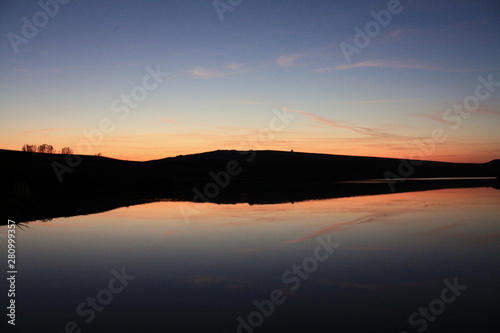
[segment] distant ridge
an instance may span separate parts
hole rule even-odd
[[[403,160],[391,158],[368,157],[265,150],[251,151],[221,150],[141,162],[121,160],[98,156],[71,155],[69,161],[82,160],[78,165],[68,163],[67,155],[31,153],[7,150],[0,150],[0,156],[3,161],[0,165],[1,205],[2,211],[23,220],[102,210],[120,206],[164,199],[195,201],[264,203],[294,201],[321,198],[387,193],[449,187],[498,186],[498,181],[450,182],[415,183],[410,181],[398,182],[391,187],[387,184],[343,184],[338,182],[372,179],[464,177],[498,177],[500,173],[500,159],[484,163],[458,163]],[[58,165],[59,177],[53,166]]]

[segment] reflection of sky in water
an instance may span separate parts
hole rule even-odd
[[[128,273],[137,276],[90,325],[82,324],[83,332],[110,331],[114,328],[126,332],[148,331],[162,327],[177,332],[236,332],[236,316],[245,316],[254,309],[252,301],[266,299],[274,288],[285,288],[287,300],[257,331],[348,331],[393,332],[401,320],[439,296],[445,278],[452,279],[456,276],[469,287],[425,332],[439,332],[466,325],[475,327],[498,308],[499,248],[500,225],[498,219],[499,191],[491,189],[451,189],[445,190],[337,199],[262,206],[203,204],[199,214],[192,215],[189,225],[184,221],[177,202],[163,202],[129,207],[94,215],[55,219],[46,223],[30,223],[30,229],[17,232],[19,326],[36,325],[38,331],[63,331],[65,321],[83,322],[75,313],[76,305],[105,287],[111,276],[110,270],[125,267]],[[329,234],[341,246],[293,293],[281,280],[282,273],[312,254],[319,236],[326,238]],[[417,330],[406,325],[408,332]]]

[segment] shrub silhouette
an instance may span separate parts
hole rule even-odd
[[[37,152],[38,148],[38,146],[36,145],[25,144],[22,148],[22,151],[29,152]]]
[[[46,144],[37,145],[31,144],[24,144],[21,150],[24,152],[34,152],[39,153],[56,154],[57,152],[52,145]],[[72,154],[75,152],[69,147],[63,147],[59,153],[67,155]]]
[[[38,152],[41,153],[48,153],[52,154],[55,153],[55,150],[53,146],[48,144],[43,144],[39,146],[38,147]]]
[[[73,154],[73,150],[69,147],[63,147],[61,150],[61,154],[65,154],[68,155]]]

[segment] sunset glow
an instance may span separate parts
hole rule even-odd
[[[23,17],[31,22],[41,8],[36,2],[12,2],[1,6],[0,98],[1,102],[0,148],[18,150],[25,144],[51,144],[57,149],[68,146],[81,154],[98,154],[121,159],[144,160],[223,149],[261,149],[420,159],[457,162],[487,162],[500,156],[500,67],[499,56],[500,8],[497,1],[450,1],[435,3],[420,1],[398,1],[388,22],[377,16],[390,8],[389,2],[291,1],[246,1],[221,15],[209,1],[192,3],[185,1],[154,2],[74,1],[59,6],[57,14],[38,28],[36,34],[22,42],[12,36],[23,37]],[[369,41],[356,47],[357,31],[364,29],[377,19]],[[291,116],[273,128],[269,125],[277,111]],[[432,133],[438,128],[444,139],[436,143]],[[346,50],[346,44],[357,48],[358,52]]]

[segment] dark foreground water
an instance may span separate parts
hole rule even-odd
[[[16,329],[20,332],[386,332],[493,332],[499,327],[500,297],[500,220],[499,215],[500,191],[489,188],[442,190],[269,205],[226,205],[162,202],[118,209],[100,214],[55,219],[48,222],[28,223],[29,228],[16,229]],[[6,239],[2,237],[3,269],[6,273],[7,252]],[[8,299],[3,296],[4,322],[8,320],[6,307]],[[3,283],[2,295],[7,295],[9,285]],[[0,230],[5,237],[8,227],[3,225]]]

